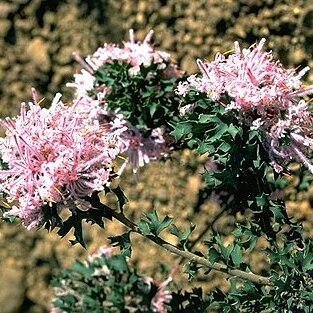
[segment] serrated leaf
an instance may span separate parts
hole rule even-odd
[[[188,274],[188,279],[191,280],[196,274],[201,267],[198,265],[197,264],[197,263],[193,261],[190,261],[184,265],[184,272]]]
[[[200,114],[198,119],[199,121],[199,123],[205,123],[209,122],[212,117],[212,115],[206,114]]]
[[[71,216],[65,221],[64,221],[58,232],[58,235],[62,237],[63,237],[68,234],[68,233],[72,228],[74,224],[74,218],[75,217]]]
[[[174,135],[175,140],[179,140],[183,137],[187,135],[190,135],[192,132],[194,122],[188,121],[189,122],[184,122],[178,123],[175,127],[175,129],[170,133],[173,137]]]
[[[285,219],[284,213],[282,212],[282,208],[278,205],[272,205],[271,204],[270,209],[274,216],[274,220],[279,223]]]
[[[85,248],[86,248],[83,236],[82,221],[81,219],[76,219],[78,218],[74,219],[74,226],[73,224],[74,229],[74,233],[75,241],[71,241],[73,245],[74,244],[78,243],[80,244]]]
[[[150,104],[149,112],[150,112],[151,117],[153,117],[158,108],[159,104],[155,102],[151,103],[153,104]]]
[[[256,197],[256,203],[258,207],[263,207],[266,203],[267,202],[265,196],[264,195]]]
[[[196,226],[195,225],[191,225],[184,230],[183,232],[179,231],[179,230],[176,225],[172,224],[170,231],[170,233],[177,237],[179,240],[179,245],[184,248],[186,248],[186,245],[188,241],[188,239],[191,233],[192,233]]]
[[[131,230],[129,230],[121,235],[109,237],[109,238],[111,242],[112,246],[119,246],[121,251],[122,255],[129,257],[130,257],[132,249],[131,248],[131,243],[130,236]]]
[[[229,244],[228,246],[224,247],[222,243],[221,245],[221,252],[224,258],[226,263],[228,263],[229,260],[234,248],[234,244]]]
[[[219,147],[218,149],[225,153],[229,152],[230,148],[231,150],[231,145],[226,142],[223,142]]]
[[[140,220],[139,224],[138,222],[138,227],[142,234],[147,235],[151,233],[150,227],[148,222],[144,221],[145,220]]]
[[[158,236],[163,230],[167,228],[172,224],[173,218],[169,217],[170,216],[165,216],[165,217],[162,221],[158,226],[156,231],[157,233]]]
[[[310,253],[303,259],[302,266],[304,270],[312,270],[313,268],[313,254],[312,252]]]
[[[212,152],[212,145],[209,145],[204,142],[201,142],[198,147],[197,150],[197,151],[200,155],[205,153],[208,152]],[[214,152],[214,148],[213,146],[213,150]]]
[[[242,254],[240,246],[237,244],[236,244],[233,249],[231,253],[231,258],[233,262],[236,267],[239,267],[242,262]]]
[[[286,255],[281,255],[281,262],[279,262],[283,265],[286,265],[291,268],[294,268],[295,266],[295,264],[290,260],[289,259]]]
[[[113,188],[111,189],[116,196],[117,196],[119,204],[119,209],[120,207],[121,212],[123,212],[123,208],[124,206],[128,201],[128,200],[121,188],[119,186],[115,188]]]
[[[219,261],[221,257],[220,254],[215,248],[210,248],[208,254],[209,261],[213,263]]]
[[[156,236],[157,236],[165,229],[170,226],[173,220],[173,218],[168,217],[170,216],[165,216],[165,218],[161,221],[160,221],[156,211],[155,210],[146,214],[145,215],[145,216],[147,220],[145,221],[149,224],[149,228],[151,232],[152,233]]]
[[[230,125],[229,123],[228,129],[228,133],[232,136],[233,140],[239,132],[240,134],[240,129],[236,126],[231,123]]]

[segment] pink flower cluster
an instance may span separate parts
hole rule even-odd
[[[167,312],[166,308],[166,304],[170,302],[172,298],[172,295],[170,291],[166,289],[166,288],[171,281],[172,283],[172,277],[168,277],[167,279],[160,284],[157,292],[153,298],[151,302],[151,309],[153,312],[160,313],[165,313]]]
[[[181,83],[178,89],[180,94],[188,93],[189,85],[200,91],[206,93],[215,100],[220,100],[222,95],[227,94],[233,99],[228,106],[239,111],[255,108],[262,111],[267,107],[273,107],[281,109],[287,108],[290,104],[290,101],[296,96],[300,96],[313,91],[313,87],[306,89],[301,89],[301,77],[309,70],[308,66],[297,74],[294,69],[286,69],[278,62],[273,61],[272,52],[266,52],[262,50],[266,39],[262,39],[258,45],[245,49],[240,49],[238,42],[235,42],[234,54],[226,55],[217,52],[215,60],[209,63],[205,63],[200,60],[196,61],[202,73],[202,78],[193,75],[188,78],[188,82]]]
[[[109,184],[111,173],[113,169],[113,162],[123,147],[123,142],[120,136],[124,129],[112,129],[110,122],[100,124],[97,120],[93,120],[79,110],[79,100],[71,106],[67,106],[60,101],[61,94],[56,95],[49,109],[42,108],[38,103],[36,95],[34,93],[34,103],[29,103],[29,110],[26,109],[26,104],[22,102],[20,115],[13,119],[7,118],[2,123],[6,130],[6,137],[0,142],[0,154],[3,161],[9,168],[0,170],[0,187],[3,193],[8,195],[7,201],[13,205],[12,209],[6,213],[7,217],[13,215],[21,218],[27,228],[35,227],[41,224],[43,217],[42,206],[53,202],[60,204],[59,209],[65,203],[89,195],[96,190],[102,190],[104,185]]]
[[[96,52],[92,55],[90,55],[84,60],[76,53],[73,54],[77,62],[81,64],[83,68],[80,73],[74,74],[74,83],[68,83],[67,86],[76,88],[77,95],[86,95],[89,90],[93,89],[95,82],[95,78],[92,74],[107,63],[112,63],[113,61],[117,61],[121,63],[129,63],[131,66],[129,70],[129,75],[134,75],[138,74],[140,70],[140,66],[149,66],[153,63],[158,65],[158,69],[164,70],[164,75],[171,76],[180,76],[181,73],[174,64],[168,64],[171,55],[166,52],[155,50],[153,46],[150,43],[153,33],[152,29],[142,42],[135,40],[134,32],[131,28],[129,32],[130,36],[129,42],[124,43],[124,48],[120,48],[118,45],[105,43],[103,47],[98,48]],[[110,88],[105,88],[100,92],[104,93],[109,92]]]
[[[92,55],[83,60],[76,54],[74,54],[75,59],[81,64],[83,68],[80,73],[74,74],[74,82],[67,83],[67,86],[75,88],[76,99],[80,99],[80,111],[89,112],[91,118],[102,120],[111,120],[113,127],[118,128],[123,127],[126,131],[123,132],[122,137],[124,145],[121,152],[125,154],[135,173],[136,173],[138,168],[151,161],[158,160],[160,157],[165,156],[169,153],[168,146],[162,129],[158,128],[151,130],[151,135],[147,137],[143,136],[139,129],[132,125],[117,111],[113,111],[108,108],[109,104],[105,101],[105,95],[110,93],[111,88],[104,85],[99,86],[95,86],[95,81],[94,72],[106,63],[111,63],[115,60],[131,64],[130,75],[136,75],[140,70],[140,66],[148,66],[153,63],[158,64],[158,68],[164,70],[163,73],[165,77],[179,77],[183,73],[174,65],[168,63],[170,56],[168,53],[161,51],[156,51],[150,42],[154,31],[150,31],[142,42],[135,41],[134,31],[131,28],[129,41],[125,43],[123,49],[114,44],[105,44],[101,47]],[[91,90],[96,91],[96,97],[91,98],[88,94]]]
[[[113,254],[113,249],[115,249],[111,246],[105,247],[107,246],[101,246],[97,248],[92,254],[88,255],[88,262],[92,263],[93,262],[97,259],[99,258],[106,257],[111,257]]]
[[[156,293],[152,299],[151,301],[151,305],[150,309],[154,312],[159,313],[164,313],[167,311],[166,308],[166,304],[170,302],[172,298],[172,296],[171,291],[170,291],[166,289],[167,287],[172,281],[173,280],[171,276],[170,275],[167,279],[160,284]],[[93,253],[88,256],[88,262],[93,263],[96,259],[104,257],[110,258],[113,254],[113,250],[114,248],[110,246],[109,247],[103,246],[101,246]],[[151,286],[154,282],[154,279],[151,277],[146,277],[145,282],[147,284]]]
[[[163,130],[160,128],[152,129],[149,136],[143,136],[139,129],[130,124],[122,115],[115,111],[110,111],[107,104],[97,99],[93,99],[90,97],[86,96],[79,99],[77,106],[77,110],[81,113],[83,113],[93,120],[97,121],[100,125],[105,124],[109,121],[111,130],[119,133],[121,143],[120,146],[120,154],[125,155],[125,162],[119,173],[120,174],[125,165],[129,163],[136,175],[138,168],[143,166],[151,161],[156,161],[162,157],[166,157],[169,153],[168,143],[167,142]]]
[[[282,171],[282,165],[292,160],[300,161],[306,165],[313,174],[313,167],[306,156],[311,152],[313,145],[310,132],[312,127],[311,116],[306,102],[299,98],[313,92],[313,86],[302,88],[301,78],[310,68],[305,68],[298,73],[293,69],[286,69],[278,62],[273,60],[271,52],[262,51],[266,39],[262,39],[258,44],[247,49],[240,49],[238,42],[235,42],[234,53],[229,55],[218,53],[213,61],[207,64],[198,59],[198,65],[203,77],[192,75],[178,86],[177,92],[184,96],[188,93],[191,87],[206,94],[215,101],[221,101],[222,96],[227,95],[231,97],[231,102],[222,104],[228,109],[234,110],[254,129],[262,128],[267,138],[266,146],[272,159],[272,165],[277,172]]]
[[[127,131],[123,133],[122,137],[126,143],[125,148],[123,152],[127,155],[127,160],[131,165],[136,175],[138,167],[142,167],[152,161],[158,160],[162,157],[168,156],[169,152],[168,144],[166,141],[163,130],[160,128],[153,129],[149,137],[143,137],[139,130],[135,127],[129,124]]]
[[[150,43],[153,34],[152,30],[148,33],[142,42],[135,40],[134,30],[130,29],[129,33],[130,37],[128,42],[124,43],[123,49],[113,44],[104,44],[104,46],[99,48],[94,54],[86,58],[86,62],[90,67],[94,71],[98,70],[103,64],[117,60],[120,62],[125,62],[131,65],[129,72],[132,75],[136,75],[140,70],[141,65],[145,66],[149,66],[153,63],[158,64],[158,69],[165,69],[169,60],[170,56],[169,54],[163,51],[156,51]]]

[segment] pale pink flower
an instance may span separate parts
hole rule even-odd
[[[103,47],[99,47],[92,55],[87,56],[84,61],[77,53],[73,53],[75,60],[82,65],[83,69],[80,73],[74,75],[74,82],[68,83],[67,86],[75,88],[77,97],[87,95],[88,91],[92,90],[95,85],[95,80],[93,73],[103,66],[104,64],[116,61],[123,63],[129,63],[131,66],[129,70],[129,75],[134,75],[138,74],[140,70],[140,66],[149,66],[152,64],[157,64],[158,69],[164,70],[164,77],[180,77],[182,73],[175,64],[169,64],[170,54],[163,51],[156,50],[150,43],[150,41],[153,35],[153,31],[149,32],[143,41],[135,41],[134,31],[132,29],[128,32],[130,33],[130,38],[128,42],[124,43],[124,47],[119,47],[118,45],[105,43]],[[149,74],[153,76],[153,72]]]
[[[156,50],[150,43],[154,31],[149,32],[143,41],[136,41],[133,29],[129,30],[129,41],[125,43],[123,47],[116,45],[106,43],[95,52],[84,60],[76,53],[74,55],[75,59],[82,65],[83,69],[80,73],[74,75],[74,82],[68,83],[67,86],[76,88],[76,98],[78,102],[77,108],[80,112],[85,113],[93,120],[98,120],[99,125],[108,124],[111,129],[119,132],[120,136],[120,150],[127,158],[126,162],[131,164],[134,172],[136,173],[138,168],[150,162],[168,154],[168,146],[164,135],[162,129],[151,129],[147,134],[143,135],[141,131],[131,124],[120,114],[118,110],[113,111],[109,109],[109,104],[105,98],[115,86],[109,87],[103,84],[97,84],[93,74],[106,63],[113,63],[114,61],[130,64],[129,75],[136,75],[140,70],[141,65],[145,67],[156,64],[158,69],[162,70],[163,77],[179,77],[183,74],[176,65],[169,63],[170,55],[165,52]],[[157,73],[150,71],[145,78],[150,79]],[[121,173],[126,163],[125,163],[118,173]],[[90,91],[93,91],[93,96],[90,96]]]
[[[307,88],[301,88],[301,77],[310,69],[307,67],[297,74],[294,69],[285,69],[278,61],[274,62],[272,56],[271,52],[266,52],[262,50],[266,39],[262,39],[259,44],[248,49],[240,49],[238,42],[235,42],[235,46],[234,53],[227,56],[218,53],[213,62],[207,63],[198,60],[198,64],[203,77],[199,79],[192,76],[189,81],[191,86],[198,90],[206,93],[215,100],[219,100],[222,95],[226,93],[233,98],[235,103],[233,106],[240,110],[249,110],[253,108],[264,110],[264,106],[267,108],[273,106],[273,107],[283,109],[289,106],[292,99],[296,96],[307,94],[313,91],[313,87]]]
[[[176,92],[180,95],[185,96],[189,91],[190,87],[189,83],[185,81],[186,82],[179,82],[178,86],[177,84]]]
[[[0,147],[1,158],[8,168],[0,170],[1,191],[5,193],[9,202],[14,202],[16,206],[6,213],[7,216],[14,215],[20,217],[28,228],[41,225],[43,218],[42,206],[53,202],[59,204],[88,196],[94,191],[103,189],[110,182],[110,174],[113,169],[113,161],[120,152],[122,144],[120,137],[121,130],[112,131],[107,123],[101,123],[88,117],[89,113],[79,110],[79,100],[71,106],[64,105],[60,100],[61,95],[57,94],[49,109],[42,108],[36,103],[29,103],[29,110],[26,110],[26,104],[22,102],[20,115],[13,119],[9,118],[1,122],[6,129],[6,137],[2,139]]]
[[[92,90],[94,86],[95,82],[95,78],[91,73],[84,69],[82,69],[80,73],[78,73],[74,74],[74,82],[65,84],[68,87],[72,87],[76,89],[76,97],[79,98],[88,95],[88,91]]]
[[[170,302],[172,298],[171,292],[168,290],[165,289],[172,280],[172,277],[170,277],[160,284],[157,292],[153,298],[151,302],[151,310],[154,312],[161,313],[165,313],[166,311],[166,304]]]
[[[283,116],[278,114],[271,119],[273,120],[264,119],[264,125],[260,126],[264,130],[267,140],[267,147],[273,161],[285,164],[290,161],[295,160],[302,163],[313,173],[313,167],[307,156],[311,155],[313,147],[313,141],[311,137],[311,131],[312,125],[310,115],[305,101],[301,100],[297,103],[293,101],[286,111],[285,109]],[[277,172],[281,171],[281,167],[275,165],[274,168]],[[280,143],[282,140],[286,140],[288,138],[289,143],[285,144]]]
[[[91,68],[94,72],[106,63],[116,60],[120,62],[126,62],[132,65],[129,71],[130,75],[136,75],[139,71],[141,65],[145,66],[149,66],[153,63],[158,64],[158,69],[166,69],[170,56],[168,53],[161,51],[155,50],[153,46],[150,43],[153,33],[153,31],[150,31],[142,42],[138,41],[135,41],[134,33],[133,30],[130,30],[130,40],[124,44],[124,48],[121,48],[117,45],[105,43],[103,47],[98,48],[94,54],[87,57],[84,63],[80,62],[86,69],[86,63],[89,71]],[[175,71],[171,71],[176,75],[180,74]]]
[[[97,259],[103,257],[111,257],[113,254],[113,250],[114,248],[110,246],[109,247],[105,246],[101,246],[95,250],[92,254],[88,255],[88,261],[91,263],[95,261]]]
[[[268,150],[275,171],[282,171],[282,166],[293,160],[299,161],[306,165],[312,173],[313,167],[307,156],[312,153],[313,141],[310,137],[312,127],[311,116],[307,103],[299,98],[313,92],[313,86],[302,88],[301,79],[310,68],[306,67],[298,73],[293,69],[286,69],[277,61],[273,60],[272,53],[263,51],[265,39],[262,39],[258,44],[246,49],[240,49],[238,42],[235,42],[234,53],[227,56],[220,53],[216,55],[215,60],[209,63],[198,60],[198,65],[203,77],[192,75],[185,82],[180,84],[177,90],[184,97],[191,87],[206,94],[215,101],[220,101],[222,96],[227,95],[231,97],[231,102],[223,103],[227,110],[234,110],[238,112],[238,116],[254,129],[260,129],[264,131],[267,141],[265,145]]]
[[[147,164],[151,161],[155,161],[161,158],[162,156],[165,157],[169,154],[169,150],[168,145],[165,139],[163,131],[161,128],[154,129],[151,131],[151,135],[147,137],[143,137],[138,129],[129,125],[128,127],[128,131],[123,133],[121,137],[125,141],[126,146],[124,151],[128,158],[128,161],[131,165],[135,174],[137,171],[138,167],[142,167]]]
[[[79,102],[76,109],[81,113],[87,114],[90,119],[94,120],[94,123],[99,123],[100,126],[104,124],[112,131],[119,134],[119,151],[126,156],[126,162],[132,166],[134,173],[137,173],[138,168],[143,166],[151,161],[156,161],[162,157],[166,157],[169,153],[169,149],[165,137],[163,130],[161,128],[157,128],[150,131],[150,135],[143,136],[139,129],[130,124],[118,111],[110,111],[106,103],[100,105],[98,100],[94,100],[89,97],[84,97]],[[123,171],[119,171],[120,175]]]

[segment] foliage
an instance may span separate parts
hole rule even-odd
[[[22,104],[21,116],[3,123],[8,131],[0,146],[3,161],[0,175],[4,200],[1,208],[4,218],[19,216],[27,227],[58,228],[58,234],[63,237],[73,229],[75,238],[71,241],[85,246],[82,225],[84,220],[104,227],[104,219],[115,219],[128,228],[122,234],[110,237],[111,244],[120,248],[120,255],[94,255],[85,263],[77,262],[53,282],[57,296],[53,304],[63,312],[166,312],[204,312],[209,308],[224,312],[311,312],[313,308],[313,248],[310,240],[304,237],[302,226],[291,218],[286,211],[286,199],[282,192],[288,186],[292,173],[299,178],[292,193],[307,190],[312,180],[313,166],[311,162],[313,144],[311,112],[304,97],[313,92],[313,87],[302,88],[300,80],[307,68],[297,74],[273,61],[271,53],[262,51],[265,39],[254,47],[241,50],[237,42],[231,56],[218,54],[212,63],[197,62],[202,73],[190,76],[185,82],[182,72],[170,63],[166,53],[157,51],[149,44],[151,33],[141,42],[135,42],[134,35],[130,30],[130,40],[123,48],[107,44],[85,59],[76,58],[85,67],[69,86],[77,88],[74,103],[66,107],[56,96],[51,109],[41,110],[35,92],[28,112]],[[211,229],[204,243],[206,248],[199,251],[193,248],[203,235],[192,240],[195,224],[181,230],[172,216],[161,217],[156,211],[146,212],[138,222],[129,219],[125,206],[127,199],[120,187],[111,188],[111,183],[121,174],[127,162],[132,163],[134,174],[138,167],[169,154],[169,130],[176,141],[172,148],[188,147],[208,156],[203,175],[205,186],[201,191],[203,198],[214,198],[224,211],[236,219],[231,239],[226,243],[222,235]],[[184,261],[184,268],[190,279],[197,278],[200,272],[206,274],[213,270],[228,274],[230,286],[228,293],[217,289],[205,296],[200,288],[184,291],[169,292],[166,288],[173,274],[158,286],[141,276],[128,265],[126,258],[131,257],[133,236],[138,235],[181,258],[176,267]],[[255,253],[259,242],[263,242],[263,256],[267,263],[260,275],[252,272],[249,255]],[[116,210],[104,204],[99,197],[111,192],[120,204]],[[181,97],[181,116],[178,116],[178,97],[174,92],[175,87]],[[296,170],[289,168],[290,163],[298,163]],[[120,167],[118,160],[126,160]],[[244,217],[240,221],[238,212]]]
[[[203,312],[207,305],[202,300],[202,293],[201,289],[196,289],[191,292],[172,291],[168,290],[168,285],[171,281],[171,278],[158,285],[152,278],[138,274],[136,269],[131,266],[123,254],[116,254],[112,255],[112,247],[107,248],[101,247],[93,254],[89,255],[87,260],[83,262],[77,261],[73,264],[71,268],[65,270],[58,276],[53,279],[52,283],[55,293],[55,297],[53,301],[54,309],[58,312],[139,312],[163,312],[163,310],[170,312]]]
[[[122,63],[115,60],[113,63],[106,63],[94,73],[96,79],[95,84],[99,86],[104,85],[110,88],[110,92],[104,97],[108,102],[109,109],[117,109],[133,125],[137,127],[144,132],[159,127],[168,127],[167,123],[178,117],[178,108],[179,98],[174,92],[176,85],[182,78],[166,76],[164,69],[159,69],[158,64],[153,64],[146,66],[140,65],[140,70],[135,76],[130,74],[131,65],[128,63]],[[97,90],[92,90],[90,95],[97,95]],[[165,66],[169,67],[169,63]]]
[[[150,309],[153,298],[157,294],[158,287],[151,278],[139,275],[136,270],[130,267],[124,256],[120,255],[108,255],[95,253],[95,256],[91,255],[87,261],[83,262],[76,261],[71,268],[65,270],[57,277],[52,281],[56,296],[53,302],[54,307],[63,312],[131,312],[135,310],[138,312],[152,312]]]

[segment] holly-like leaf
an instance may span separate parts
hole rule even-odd
[[[148,222],[144,220],[140,220],[139,224],[138,222],[138,227],[141,232],[143,235],[147,235],[151,233],[150,226]]]
[[[182,122],[176,125],[175,129],[171,132],[171,135],[174,136],[175,140],[177,141],[183,138],[184,137],[188,140],[191,136],[194,124],[196,123],[192,121],[187,121],[189,122]]]
[[[242,263],[242,252],[240,246],[237,244],[236,243],[231,253],[231,258],[235,266],[235,267],[239,268],[241,263]]]
[[[121,212],[123,212],[123,208],[124,206],[128,201],[128,200],[121,188],[119,186],[115,188],[113,188],[111,189],[116,196],[117,196],[119,204],[119,209],[120,207]]]
[[[195,225],[191,225],[181,232],[174,223],[171,227],[170,233],[177,237],[179,240],[179,247],[186,249],[187,247],[188,240],[190,235],[194,230],[196,226]]]
[[[131,255],[132,250],[131,247],[131,243],[130,236],[131,230],[129,230],[121,235],[109,237],[109,238],[111,242],[112,246],[119,246],[122,254],[125,256],[130,257]]]
[[[162,231],[170,226],[173,220],[173,218],[168,217],[170,216],[165,216],[163,220],[161,221],[160,221],[156,211],[155,210],[146,214],[145,215],[145,220],[141,220],[140,223],[141,227],[143,227],[143,231],[147,234],[148,227],[150,232],[156,236],[158,236]]]

